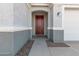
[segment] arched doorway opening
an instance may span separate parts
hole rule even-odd
[[[47,26],[48,28],[48,12],[39,10],[37,11],[33,11],[32,14],[32,36],[43,36],[47,37],[48,33]]]

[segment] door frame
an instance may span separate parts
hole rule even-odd
[[[48,12],[42,11],[36,11],[32,12],[32,36],[36,36],[35,31],[35,22],[36,24],[35,19],[35,15],[44,15],[44,24],[46,24],[44,27],[44,36],[48,36],[48,19],[49,15],[48,17]]]

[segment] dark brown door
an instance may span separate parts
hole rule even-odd
[[[35,16],[36,20],[36,35],[44,35],[44,15],[37,15]]]

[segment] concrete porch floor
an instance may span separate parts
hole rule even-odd
[[[79,56],[79,42],[65,42],[66,44],[70,46],[71,47],[47,47],[46,40],[45,42],[46,38],[35,38],[35,41],[30,51],[29,56]]]

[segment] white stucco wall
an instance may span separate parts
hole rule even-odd
[[[22,3],[13,3],[15,4],[11,3],[0,3],[0,27],[4,27],[8,28],[11,27],[30,27],[30,29],[32,25],[31,20],[31,12],[29,7],[28,4]],[[29,19],[29,20],[28,21],[28,19]],[[18,21],[19,21],[19,22],[18,23]]]
[[[28,4],[20,3],[15,3],[14,6],[14,26],[23,27],[27,27],[31,26],[31,25],[30,16],[29,18],[30,14],[30,11],[28,6],[26,5]],[[19,22],[18,23],[18,21],[19,21]]]
[[[9,27],[13,26],[13,4],[11,3],[7,4],[9,3],[0,3],[0,27]]]
[[[61,4],[54,4],[53,9],[53,28],[63,28],[63,24],[62,21],[63,23],[62,16],[63,10],[62,12],[63,9]],[[57,14],[59,11],[60,13],[60,15],[58,17]]]
[[[49,24],[50,22],[49,27],[53,28],[53,5],[50,9],[50,17]]]

